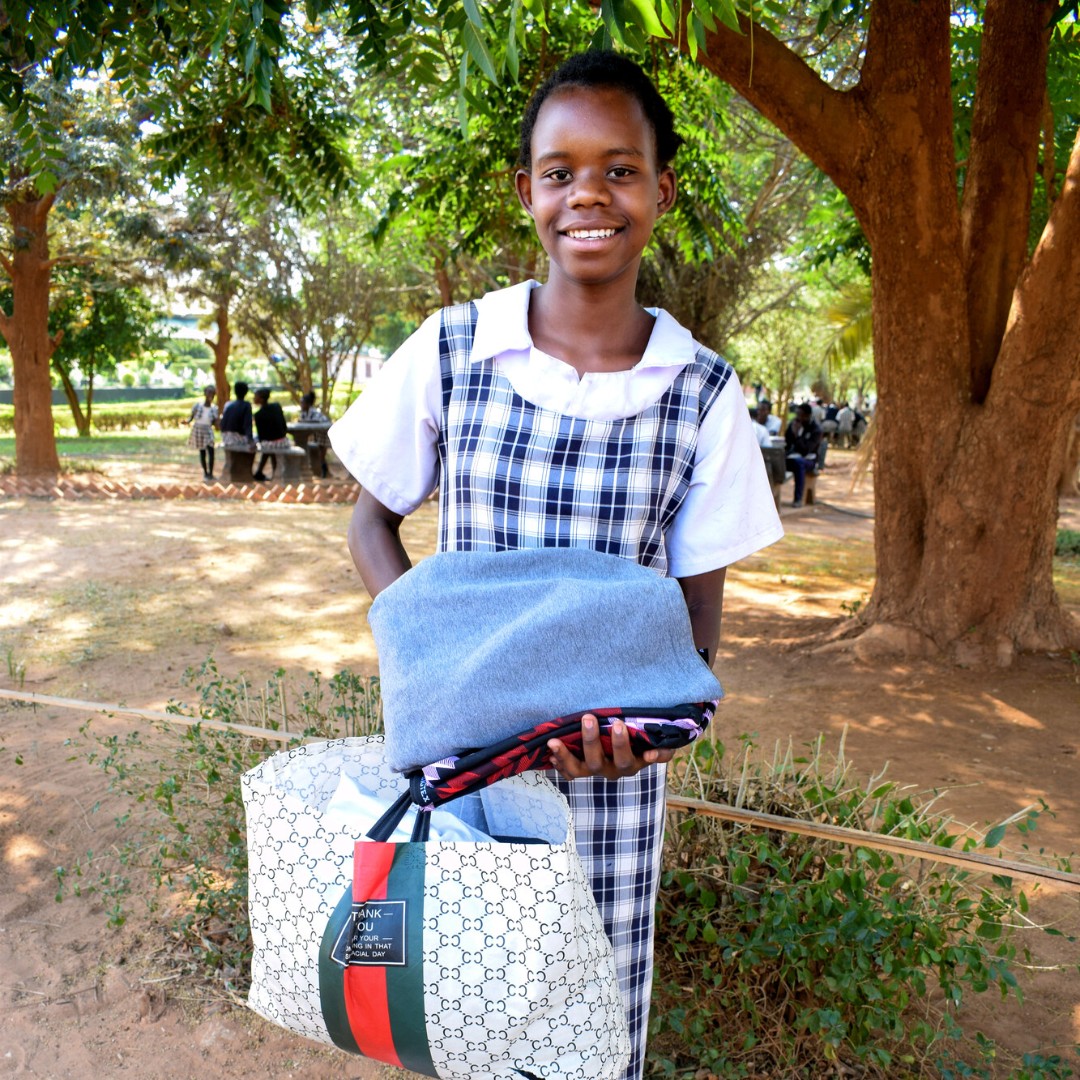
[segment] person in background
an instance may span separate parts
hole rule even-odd
[[[771,447],[771,441],[772,437],[767,427],[758,418],[760,414],[759,410],[751,408],[749,411],[753,427],[755,437],[759,446],[763,448]]]
[[[317,472],[320,477],[325,478],[329,476],[326,460],[328,448],[330,444],[327,433],[323,431],[316,431],[309,434],[307,446],[315,451],[312,455],[317,466]],[[330,423],[329,418],[319,409],[315,405],[316,395],[310,391],[302,396],[299,420],[303,423]]]
[[[796,410],[796,415],[789,425],[785,433],[786,463],[787,469],[793,473],[795,487],[792,507],[802,507],[806,475],[814,473],[818,463],[818,454],[822,438],[822,430],[813,417],[813,409],[809,403],[801,403]]]
[[[245,400],[249,389],[247,382],[237,381],[234,385],[234,400],[227,403],[221,416],[220,427],[223,448],[230,449],[253,450],[255,446],[253,436],[251,404]]]
[[[824,419],[820,422],[824,436],[830,438],[837,433],[838,427],[838,419],[839,407],[835,402],[832,402],[825,408]]]
[[[837,439],[840,446],[846,448],[851,445],[856,414],[848,402],[844,402],[837,414]]]
[[[198,450],[205,482],[212,481],[214,468],[214,429],[218,424],[218,409],[213,403],[216,392],[213,385],[204,387],[204,401],[193,405],[188,423],[192,426],[187,446]]]
[[[265,387],[261,387],[254,392],[254,403],[257,407],[253,417],[261,457],[254,475],[254,480],[265,481],[269,479],[263,472],[267,461],[271,462],[273,476],[277,475],[277,457],[273,451],[290,447],[285,418],[282,408],[278,403],[270,401],[270,389]]]
[[[772,413],[772,403],[767,399],[762,399],[757,403],[755,419],[757,423],[765,427],[769,434],[774,436],[780,434],[781,424],[780,418]]]

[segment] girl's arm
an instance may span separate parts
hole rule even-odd
[[[347,540],[350,553],[365,585],[373,599],[385,588],[411,568],[411,562],[400,539],[399,528],[404,516],[395,513],[363,489],[355,506],[349,527]]]
[[[727,567],[716,570],[679,579],[690,618],[695,648],[706,649],[709,664],[715,659],[719,641],[724,589]]]

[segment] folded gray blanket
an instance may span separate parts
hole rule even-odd
[[[507,738],[546,720],[587,709],[610,706],[663,707],[722,698],[721,685],[695,651],[689,619],[679,583],[625,559],[587,549],[545,548],[500,552],[446,552],[424,560],[381,593],[373,603],[368,616],[378,650],[388,759],[394,769],[407,770]]]

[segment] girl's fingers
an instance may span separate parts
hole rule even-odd
[[[647,750],[640,758],[633,754],[628,730],[623,722],[617,720],[612,726],[611,735],[612,753],[610,758],[605,754],[601,740],[598,721],[592,714],[586,714],[582,721],[583,760],[572,754],[560,740],[553,739],[548,742],[551,765],[567,780],[590,776],[603,776],[611,780],[632,775],[649,765],[670,761],[675,754],[674,750]]]

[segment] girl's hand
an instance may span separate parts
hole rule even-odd
[[[586,713],[582,720],[582,732],[584,760],[578,758],[558,739],[549,740],[548,746],[551,756],[551,765],[567,780],[599,775],[607,779],[617,779],[633,775],[649,765],[670,761],[676,751],[651,749],[639,758],[631,752],[629,735],[624,723],[617,721],[611,726],[612,757],[605,756],[600,737],[599,725],[594,715]]]

